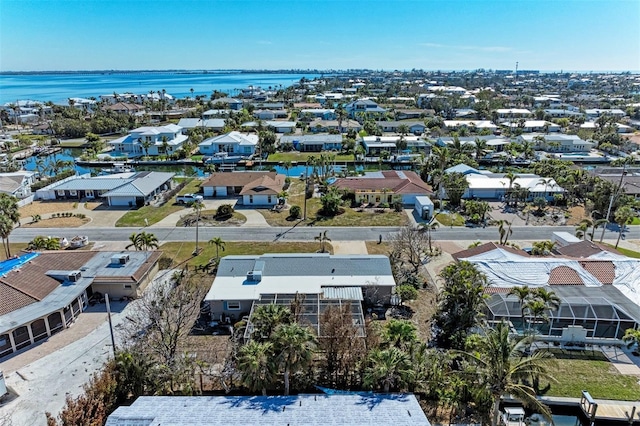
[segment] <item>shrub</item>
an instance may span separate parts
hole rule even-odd
[[[290,208],[290,214],[289,216],[294,219],[297,219],[301,217],[302,210],[300,206],[296,205],[295,205]]]
[[[379,208],[388,208],[389,206],[389,204],[385,202],[379,204]]]
[[[170,257],[163,255],[158,260],[159,269],[164,270],[162,269],[167,269],[171,268],[173,261]]]
[[[232,215],[234,211],[233,206],[230,204],[224,204],[219,206],[216,212],[216,216],[220,218],[228,217]]]
[[[393,204],[394,211],[397,212],[402,212],[403,210],[403,206],[402,202],[398,201],[395,201]]]

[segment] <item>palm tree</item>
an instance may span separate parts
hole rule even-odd
[[[219,258],[219,250],[225,251],[225,247],[226,243],[219,237],[215,237],[211,239],[208,242],[209,245],[215,245],[216,249],[216,258]]]
[[[541,178],[538,183],[544,185],[544,192],[543,196],[546,201],[547,198],[547,186],[553,183],[553,179],[551,178]]]
[[[515,173],[511,172],[507,172],[504,176],[509,182],[508,190],[507,191],[507,198],[506,196],[508,206],[510,203],[511,195],[513,187],[515,181],[518,177]]]
[[[439,222],[436,222],[438,221],[432,219],[431,222],[427,223],[423,222],[419,224],[419,230],[422,232],[426,232],[427,234],[427,239],[429,251],[429,254],[433,254],[432,237],[432,231],[436,230],[439,226]]]
[[[513,231],[511,227],[512,222],[508,222],[505,220],[502,220],[498,221],[498,230],[500,238],[499,243],[501,245],[506,245],[510,236],[512,235]],[[505,228],[505,224],[509,224],[507,228]]]
[[[403,320],[391,319],[384,327],[382,331],[382,337],[384,342],[391,347],[396,347],[400,349],[406,349],[413,343],[417,341],[417,329],[415,325],[409,321]]]
[[[129,240],[131,243],[124,248],[126,249],[130,249],[128,248],[134,247],[136,251],[141,250],[141,246],[139,238],[139,234],[138,234],[134,232],[129,236]]]
[[[128,249],[133,246],[137,252],[139,250],[144,251],[152,249],[157,249],[159,246],[157,237],[152,233],[148,233],[144,231],[140,233],[133,233],[129,236],[129,240],[132,243],[124,248]]]
[[[289,395],[290,387],[290,375],[306,368],[310,365],[316,344],[316,339],[308,328],[303,327],[296,323],[291,324],[282,324],[277,327],[274,334],[276,359],[283,373],[284,383],[284,396]]]
[[[9,237],[14,228],[15,224],[19,223],[20,215],[19,209],[17,204],[18,200],[16,197],[4,193],[0,193],[0,212],[3,212],[0,215],[0,236],[2,239],[5,251],[5,255],[8,260],[11,257]]]
[[[284,169],[285,167],[287,177],[289,177],[289,170],[292,166],[292,162],[290,161],[284,161],[283,164]]]
[[[509,291],[508,295],[514,295],[518,298],[521,314],[522,325],[523,335],[525,332],[525,306],[528,300],[531,298],[532,294],[531,289],[527,286],[520,287],[514,287]]]
[[[275,378],[275,365],[273,361],[273,344],[270,342],[263,342],[251,341],[239,349],[237,367],[241,374],[243,384],[253,392],[261,391],[263,396],[267,396],[267,387],[273,383]]]
[[[325,230],[326,231],[320,233],[318,236],[314,237],[314,240],[319,241],[321,245],[321,248],[320,253],[326,253],[326,244],[327,242],[331,242],[331,240],[327,235],[327,231]]]
[[[414,374],[409,355],[396,347],[392,347],[383,350],[379,349],[373,350],[369,355],[363,378],[364,385],[370,388],[377,388],[380,384],[384,393],[389,393],[391,388],[398,388],[404,384],[412,382]]]
[[[151,140],[144,138],[141,142],[140,144],[142,147],[144,151],[146,159],[147,157],[148,159],[148,151],[152,144]]]
[[[480,353],[475,354],[463,352],[464,356],[477,366],[477,372],[491,397],[492,403],[491,426],[498,426],[499,422],[501,397],[507,394],[551,420],[551,414],[547,406],[537,399],[535,390],[529,385],[522,383],[523,379],[533,378],[537,379],[541,378],[551,381],[555,380],[548,374],[544,363],[550,356],[548,352],[542,351],[536,351],[532,356],[522,356],[522,345],[511,340],[509,334],[509,327],[502,321],[493,330],[488,330],[480,348]]]
[[[543,287],[539,287],[534,290],[533,296],[542,301],[546,305],[548,309],[556,310],[560,307],[561,299],[557,296],[555,292],[548,290]]]
[[[484,157],[487,153],[488,149],[488,145],[486,140],[476,137],[474,141],[475,147],[475,155],[476,161]]]
[[[622,206],[616,210],[614,216],[616,224],[619,226],[619,231],[617,241],[615,247],[617,249],[619,242],[627,224],[631,224],[636,215],[630,206]]]
[[[252,338],[258,341],[266,341],[271,338],[277,326],[283,324],[291,324],[293,321],[293,316],[289,307],[283,305],[273,304],[266,305],[261,305],[256,308],[251,318],[251,321],[254,328]]]

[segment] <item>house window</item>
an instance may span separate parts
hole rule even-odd
[[[124,290],[125,289],[129,290],[132,289],[132,285],[128,284],[125,284],[124,286]]]
[[[65,196],[65,191],[63,190],[58,190],[57,193],[58,196],[63,197]]]
[[[236,302],[225,302],[226,306],[226,310],[240,310],[241,308],[240,302],[234,301]]]
[[[85,193],[86,197],[91,198],[95,197],[94,196],[93,190],[87,190]]]
[[[77,196],[77,191],[75,190],[70,190],[69,193],[69,195],[73,197]]]
[[[268,203],[271,203],[272,201],[272,196],[270,195],[268,195]]]
[[[253,195],[249,195],[249,203],[252,204],[253,202]]]

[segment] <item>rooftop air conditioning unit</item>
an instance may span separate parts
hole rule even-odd
[[[130,259],[128,254],[118,254],[111,257],[111,264],[114,265],[121,265],[126,264],[129,260]]]
[[[71,282],[75,282],[79,281],[82,276],[81,271],[73,271],[68,274],[68,280]]]
[[[253,281],[257,282],[261,281],[262,277],[262,271],[250,271],[248,272],[247,273],[247,280],[249,281]]]

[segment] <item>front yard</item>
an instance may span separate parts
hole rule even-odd
[[[343,205],[344,213],[331,217],[322,216],[318,213],[322,206],[319,198],[316,196],[307,200],[307,220],[302,224],[315,224],[321,226],[403,226],[408,224],[409,220],[404,211],[400,212],[396,212],[391,209],[365,209],[361,212],[347,205]],[[289,216],[289,209],[280,212],[264,209],[259,210],[270,226],[292,226],[297,223],[300,219],[292,220]],[[303,180],[292,178],[291,185],[287,191],[289,195],[286,203],[290,206],[296,205],[304,209],[304,184]]]
[[[157,207],[153,206],[144,206],[138,209],[129,211],[120,218],[116,223],[116,227],[138,227],[145,226],[145,219],[147,219],[149,225],[155,224],[170,214],[183,210],[189,209],[189,206],[179,205],[175,203],[175,197],[171,197],[173,198],[161,206]],[[200,187],[200,181],[196,179],[189,179],[189,181],[178,194],[197,193]]]

